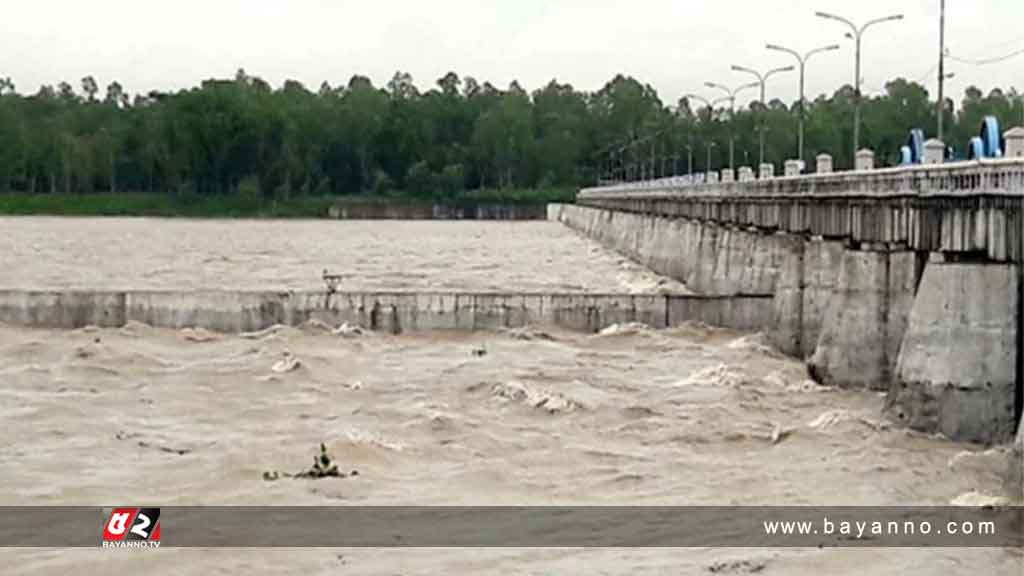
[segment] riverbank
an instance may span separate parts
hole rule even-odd
[[[449,198],[424,199],[401,194],[386,196],[327,196],[269,200],[256,197],[226,196],[171,195],[159,193],[103,193],[79,195],[55,194],[0,194],[0,215],[21,216],[120,216],[210,218],[331,218],[332,208],[341,206],[363,218],[372,218],[374,214],[386,212],[381,209],[389,206],[400,210],[404,207],[440,206],[460,208],[464,213],[467,206],[487,205],[528,206],[542,206],[549,202],[572,202],[573,191],[560,189],[530,189],[526,190],[489,190],[467,191]]]

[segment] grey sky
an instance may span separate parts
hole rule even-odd
[[[831,11],[859,21],[903,11],[906,21],[875,27],[865,35],[864,69],[865,91],[879,92],[886,80],[898,76],[924,81],[934,95],[938,46],[938,0],[514,0],[289,0],[93,0],[10,1],[0,20],[0,75],[13,77],[20,92],[34,92],[40,84],[67,80],[78,88],[81,77],[92,74],[102,86],[117,78],[129,92],[187,87],[211,77],[229,77],[240,66],[276,85],[291,77],[315,89],[324,79],[338,85],[357,72],[382,85],[398,70],[408,71],[422,89],[450,70],[504,87],[515,78],[527,89],[538,88],[552,78],[592,91],[621,71],[652,84],[666,103],[693,89],[707,96],[715,94],[701,87],[707,79],[736,85],[749,79],[728,69],[734,63],[760,68],[790,64],[790,57],[763,49],[767,40],[803,50],[839,41],[843,50],[815,57],[808,69],[808,96],[831,91],[853,79],[853,44],[843,38],[844,26],[814,17],[814,10]],[[954,56],[983,59],[1024,48],[1024,0],[948,0],[947,43]],[[948,62],[949,70],[958,76],[948,83],[949,94],[959,97],[968,84],[1024,88],[1024,55],[1004,63],[980,67]],[[796,99],[797,75],[772,81],[768,96]]]

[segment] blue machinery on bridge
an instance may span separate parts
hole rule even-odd
[[[1002,137],[999,127],[998,119],[994,116],[986,116],[982,123],[979,135],[971,138],[967,146],[967,159],[972,160],[1003,157]],[[912,129],[909,135],[907,142],[900,150],[901,160],[901,165],[914,165],[924,163],[925,136],[922,129]],[[949,147],[944,152],[944,160],[950,160],[957,159]]]

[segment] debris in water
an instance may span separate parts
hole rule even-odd
[[[741,560],[743,561],[718,562],[708,566],[708,572],[715,574],[733,574],[737,573],[746,574],[753,574],[762,572],[765,568],[767,564],[765,561],[757,560],[752,561],[748,560]]]
[[[472,355],[475,357],[483,357],[487,355],[486,347],[482,346],[476,347],[472,350]]]
[[[162,445],[154,444],[140,439],[136,444],[141,448],[153,448],[164,452],[181,456],[191,453],[193,449],[185,448],[178,448]],[[137,433],[128,433],[124,431],[120,431],[115,434],[115,438],[121,441],[139,438],[141,435]]]
[[[262,475],[263,480],[268,481],[275,481],[281,478],[323,479],[326,478],[344,478],[358,476],[358,471],[354,470],[349,473],[340,472],[336,463],[327,452],[326,445],[321,442],[320,449],[320,454],[314,457],[314,464],[310,469],[294,474],[284,473],[276,471],[264,471]]]
[[[290,352],[285,350],[283,359],[274,364],[271,369],[275,373],[281,374],[294,371],[301,367],[301,361]]]
[[[181,456],[185,455],[191,452],[191,449],[178,448],[168,447],[169,446],[154,445],[144,441],[139,441],[138,446],[142,448],[154,448],[167,453],[175,454]]]

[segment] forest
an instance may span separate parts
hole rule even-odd
[[[708,109],[688,100],[664,101],[651,86],[629,76],[618,75],[597,92],[584,92],[554,80],[530,93],[515,82],[504,89],[450,72],[424,92],[407,73],[396,73],[385,87],[374,86],[368,78],[356,75],[344,85],[323,84],[314,91],[292,80],[276,88],[240,69],[234,78],[207,80],[197,87],[172,93],[127,94],[118,82],[110,82],[103,91],[95,78],[43,87],[33,94],[20,94],[11,79],[0,79],[0,194],[38,195],[147,194],[186,198],[214,197],[286,200],[299,198],[386,197],[438,200],[482,190],[571,189],[614,177],[651,177],[705,170],[728,167],[728,139],[735,137],[736,166],[758,163],[758,126],[765,126],[766,160],[777,165],[796,156],[798,103],[738,101],[734,115],[726,108]],[[922,85],[899,78],[888,83],[883,94],[864,97],[862,145],[875,150],[880,164],[893,165],[912,127],[934,134],[937,108]],[[820,152],[832,153],[838,169],[851,167],[854,88],[845,85],[832,94],[818,96],[805,105],[807,162]],[[991,89],[987,94],[972,86],[957,107],[946,101],[947,142],[961,151],[986,115],[996,115],[1004,128],[1024,122],[1024,99],[1014,90]]]

